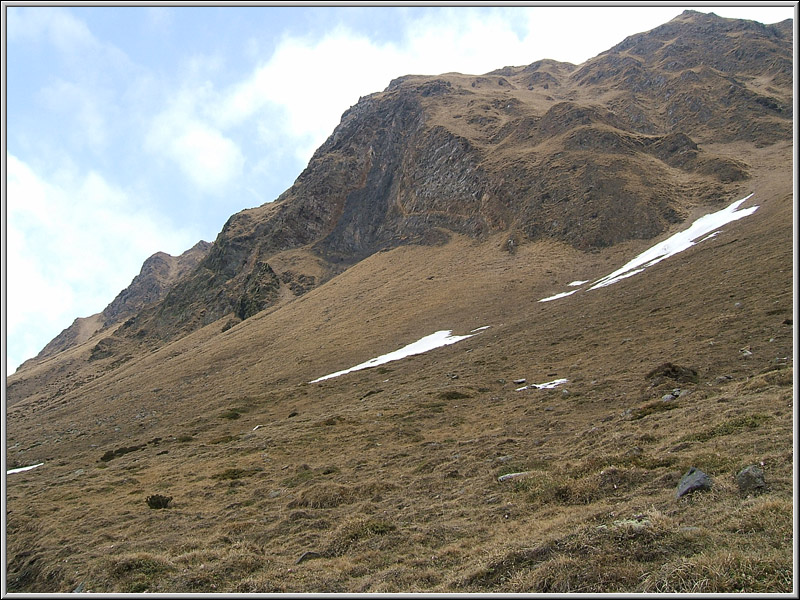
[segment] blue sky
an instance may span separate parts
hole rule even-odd
[[[452,71],[478,74],[508,65],[524,65],[546,57],[579,64],[633,34],[656,27],[679,14],[687,7],[508,7],[504,8],[370,7],[65,7],[6,6],[6,137],[4,217],[7,374],[33,355],[72,321],[101,311],[138,273],[144,259],[160,250],[177,256],[199,240],[213,241],[227,218],[235,212],[274,200],[301,172],[313,152],[334,129],[342,113],[364,95],[384,89],[393,78],[409,73],[434,74]],[[792,2],[779,7],[696,7],[725,16],[774,23],[793,16]]]

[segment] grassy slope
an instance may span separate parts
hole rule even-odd
[[[308,294],[220,333],[219,322],[63,395],[60,404],[28,400],[8,408],[8,467],[47,461],[43,467],[8,477],[8,591],[70,591],[83,581],[87,591],[792,591],[792,351],[792,197],[788,147],[737,149],[754,168],[755,215],[726,226],[720,235],[617,285],[544,304],[536,300],[564,290],[569,281],[604,276],[651,244],[634,241],[588,255],[554,243],[526,243],[514,255],[502,251],[502,236],[480,244],[459,237],[439,248],[404,247],[376,255]],[[424,355],[312,385],[303,382],[393,350],[440,328],[461,334],[483,325],[493,326],[476,337]],[[713,491],[676,502],[674,485],[690,465],[706,470],[716,481]],[[732,480],[739,468],[763,461],[769,490],[760,496],[742,497]],[[698,384],[648,381],[646,374],[666,360],[698,369]],[[566,376],[570,381],[563,389],[514,392],[513,378],[539,382]],[[149,510],[144,499],[155,492],[174,497],[168,510]],[[676,386],[689,391],[664,410],[658,399]],[[530,469],[532,476],[500,485],[498,474]],[[106,451],[142,446],[104,462]],[[321,556],[295,564],[306,550]]]

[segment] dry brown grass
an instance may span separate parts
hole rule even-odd
[[[632,243],[586,255],[552,242],[524,244],[512,255],[503,251],[500,237],[481,244],[455,236],[445,247],[403,247],[371,257],[314,291],[220,333],[222,323],[212,325],[52,399],[37,396],[8,408],[8,468],[45,461],[44,467],[7,477],[8,591],[70,592],[81,583],[91,592],[792,592],[793,578],[793,379],[792,356],[794,331],[783,321],[792,315],[791,177],[770,171],[752,182],[761,208],[753,217],[727,226],[718,237],[614,286],[543,304],[536,300],[562,290],[569,281],[605,275],[646,246]],[[487,324],[493,327],[468,340],[419,356],[312,385],[308,381],[399,347],[441,328],[463,333]],[[691,465],[714,478],[713,490],[676,501],[674,486]],[[760,495],[742,495],[733,481],[738,469],[763,462],[768,488]],[[645,376],[665,361],[697,369],[698,382],[656,384]],[[747,157],[750,164],[784,165],[786,148],[766,148]],[[514,379],[543,382],[564,376],[570,380],[562,389],[515,391]],[[153,493],[174,497],[167,510],[150,510],[144,500]],[[660,398],[676,386],[687,392],[661,410]],[[532,470],[527,478],[498,483],[499,474]],[[139,446],[104,462],[105,452]],[[746,359],[738,351],[747,345],[754,353]],[[305,551],[320,555],[297,563]]]

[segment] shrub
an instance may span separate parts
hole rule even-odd
[[[173,498],[171,497],[164,496],[160,494],[154,494],[156,495],[151,495],[146,498],[146,502],[151,509],[159,509],[168,508],[169,505]]]

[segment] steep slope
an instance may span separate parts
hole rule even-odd
[[[85,342],[100,330],[110,328],[137,313],[146,306],[162,300],[172,287],[197,265],[208,252],[211,246],[208,242],[201,241],[177,257],[159,251],[144,262],[140,272],[124,290],[100,313],[87,317],[80,317],[45,346],[37,356],[19,366],[23,369]]]
[[[509,248],[527,240],[551,239],[565,242],[581,250],[592,251],[632,239],[650,239],[684,218],[696,205],[730,198],[752,174],[731,143],[745,139],[761,146],[792,137],[791,25],[765,26],[688,11],[666,25],[628,39],[580,67],[546,60],[524,67],[508,67],[483,76],[448,74],[436,77],[407,76],[394,80],[386,90],[361,99],[352,107],[291,188],[276,201],[232,216],[199,266],[172,289],[160,304],[147,308],[102,344],[99,354],[129,353],[128,346],[151,349],[224,317],[229,326],[315,287],[375,252],[410,243],[439,244],[456,232],[479,240],[501,231],[508,233]],[[292,267],[280,256],[290,250]]]
[[[514,255],[505,251],[502,233],[481,244],[459,234],[440,247],[409,245],[376,254],[276,311],[264,311],[222,333],[214,323],[145,356],[130,361],[56,400],[23,401],[9,408],[9,468],[44,462],[44,466],[8,477],[9,582],[13,591],[73,590],[83,582],[88,591],[386,592],[677,591],[789,591],[792,570],[792,259],[791,147],[786,144],[746,155],[753,166],[756,212],[685,253],[611,286],[549,303],[538,303],[573,280],[601,278],[648,246],[637,240],[589,254],[549,240],[522,244]],[[311,385],[305,382],[362,362],[447,327],[462,335],[482,326],[492,326],[469,340],[420,356]],[[712,475],[714,492],[678,503],[673,492],[681,475],[692,465]],[[764,463],[770,491],[750,497],[738,492],[732,478],[744,465]],[[696,370],[697,382],[647,379],[648,374],[667,362]],[[551,390],[516,391],[518,377],[536,384],[564,377],[569,383]],[[144,500],[155,493],[174,498],[167,510],[150,510]],[[498,474],[534,471],[523,483],[498,484]],[[677,401],[661,402],[675,387],[682,390]],[[296,564],[306,551],[320,556]]]
[[[146,260],[142,267],[140,274],[134,278],[130,286],[121,292],[102,312],[103,322],[106,327],[120,322],[139,312],[145,306],[161,301],[167,294],[185,275],[194,270],[197,266],[208,254],[212,245],[204,241],[200,241],[194,246],[177,257],[172,256],[162,252],[158,252]]]
[[[403,77],[352,107],[297,180],[276,202],[232,215],[206,256],[163,297],[116,325],[8,378],[8,467],[43,466],[8,476],[8,578],[10,591],[223,592],[670,592],[792,591],[793,219],[791,80],[791,23],[767,27],[690,12],[578,66],[546,61],[477,76]],[[684,252],[614,285],[541,304],[576,280],[597,280],[698,218],[751,194],[756,211]],[[307,382],[395,350],[443,328],[475,336],[443,349],[313,384]],[[689,467],[701,468],[714,478],[713,491],[677,501],[674,487]],[[764,467],[769,487],[756,493],[738,492],[733,475],[751,463]],[[568,379],[556,389],[517,391],[521,377],[532,383]],[[173,497],[167,510],[148,509],[148,495]],[[675,382],[665,362],[684,368],[694,376]],[[507,484],[497,478],[512,471],[528,474]]]

